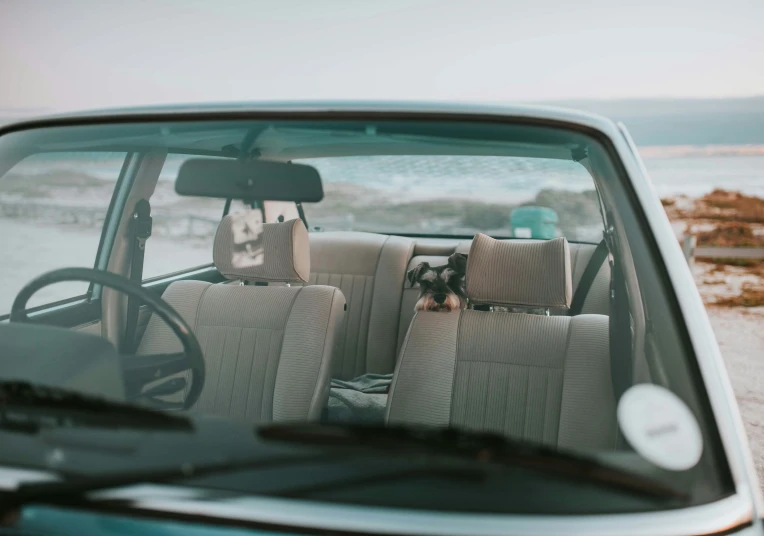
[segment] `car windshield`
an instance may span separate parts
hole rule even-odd
[[[458,511],[570,514],[656,510],[711,502],[730,493],[729,471],[675,295],[618,152],[604,135],[573,125],[514,120],[482,122],[462,118],[387,120],[371,114],[368,118],[153,119],[8,129],[0,138],[0,319],[9,326],[26,324],[0,359],[3,408],[1,465],[39,468],[76,476],[118,475],[117,484],[180,461],[206,466],[239,460],[242,465],[193,480],[193,486],[238,493],[358,504]],[[171,478],[178,485],[188,485],[184,472]],[[557,492],[570,500],[547,501]]]

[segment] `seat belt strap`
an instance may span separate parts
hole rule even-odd
[[[573,297],[569,313],[570,316],[575,316],[581,314],[586,298],[597,275],[602,265],[607,258],[609,252],[606,241],[603,239],[596,247],[583,273],[580,281]]]
[[[146,199],[141,199],[136,203],[129,226],[129,231],[131,246],[131,257],[130,280],[140,285],[142,284],[145,249],[145,245],[152,232],[152,220],[150,203]],[[139,309],[141,304],[137,298],[129,295],[127,310],[126,326],[123,341],[123,353],[134,353]]]
[[[633,375],[632,341],[631,320],[627,300],[625,279],[619,263],[615,263],[612,269],[611,279],[610,346],[611,377],[614,394],[617,401],[632,384]]]
[[[301,219],[307,230],[309,230],[309,228],[304,209],[301,202],[295,202],[298,213],[300,219]]]

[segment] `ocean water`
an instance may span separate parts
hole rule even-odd
[[[703,156],[656,158],[645,158],[644,162],[656,191],[660,196],[677,195],[699,196],[718,188],[739,191],[748,195],[764,197],[764,155],[752,155],[748,156]]]
[[[302,162],[315,166],[326,182],[345,182],[400,194],[407,200],[443,197],[473,198],[488,201],[524,202],[530,199],[541,189],[558,189],[572,191],[592,189],[592,180],[583,167],[571,161],[563,161],[500,157],[443,156],[433,157],[381,156],[377,157],[353,157],[306,160]],[[644,162],[656,191],[660,196],[677,195],[699,196],[718,188],[737,190],[749,195],[764,197],[764,155],[745,156],[705,156],[644,158]]]

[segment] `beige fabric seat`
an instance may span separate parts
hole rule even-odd
[[[547,316],[520,313],[488,312],[469,309],[449,313],[420,311],[414,317],[403,345],[387,404],[387,420],[392,423],[452,426],[473,430],[493,432],[563,448],[591,449],[613,449],[616,443],[615,399],[612,391],[610,374],[608,317],[603,315]],[[499,241],[478,233],[473,241],[469,254],[466,281],[466,291],[471,303],[546,308],[569,308],[572,292],[571,264],[568,242],[563,238],[543,242]]]
[[[408,263],[414,249],[414,242],[408,238],[361,232],[310,232],[311,272],[307,285],[329,285],[339,288],[348,301],[343,335],[338,344],[338,353],[331,377],[347,380],[367,373],[392,373],[395,367],[398,345],[402,292]],[[408,324],[403,327],[404,335]]]
[[[327,402],[331,367],[336,344],[341,339],[345,302],[342,292],[334,287],[318,285],[308,287],[260,286],[209,283],[198,281],[180,281],[170,285],[162,297],[178,311],[193,329],[203,350],[206,363],[206,380],[200,397],[192,410],[259,422],[318,419]],[[213,257],[217,269],[230,280],[300,283],[307,281],[310,271],[308,233],[300,220],[263,225],[264,263],[260,266],[242,268],[233,266],[234,240],[231,215],[221,221],[215,238]],[[178,340],[160,319],[153,317],[149,322],[139,348],[139,355],[182,351]]]
[[[407,270],[413,269],[422,262],[427,262],[432,266],[442,266],[447,264],[448,258],[453,253],[469,253],[472,240],[459,241],[443,239],[423,239],[417,241],[412,257],[409,262]],[[582,310],[582,314],[594,314],[609,315],[609,301],[610,267],[607,262],[603,262],[586,296]],[[418,284],[410,285],[408,281],[404,280],[403,285],[398,343],[398,351],[402,345],[408,329],[415,312],[414,306],[419,296],[419,289]],[[571,259],[572,283],[572,290],[575,294],[587,265],[596,249],[596,245],[584,243],[569,244]],[[567,309],[561,308],[550,308],[550,314],[567,314]]]

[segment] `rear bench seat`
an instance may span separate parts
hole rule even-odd
[[[314,284],[334,286],[341,290],[347,301],[345,333],[340,339],[334,359],[332,378],[349,380],[366,373],[392,374],[396,362],[398,333],[403,285],[408,264],[414,249],[414,241],[401,237],[358,232],[319,232],[310,234],[311,270],[308,286]]]
[[[310,232],[311,272],[308,285],[316,284],[334,286],[341,290],[347,301],[345,334],[341,336],[334,361],[333,378],[349,380],[366,373],[393,373],[398,353],[414,314],[414,306],[418,296],[418,289],[410,287],[405,277],[406,271],[424,260],[435,266],[446,264],[448,256],[455,252],[468,253],[472,240],[434,239],[416,239],[359,232]],[[606,261],[599,271],[584,303],[582,313],[607,315],[610,269]],[[595,249],[596,245],[570,243],[573,290],[574,294],[584,271]],[[550,314],[567,314],[561,310]]]

